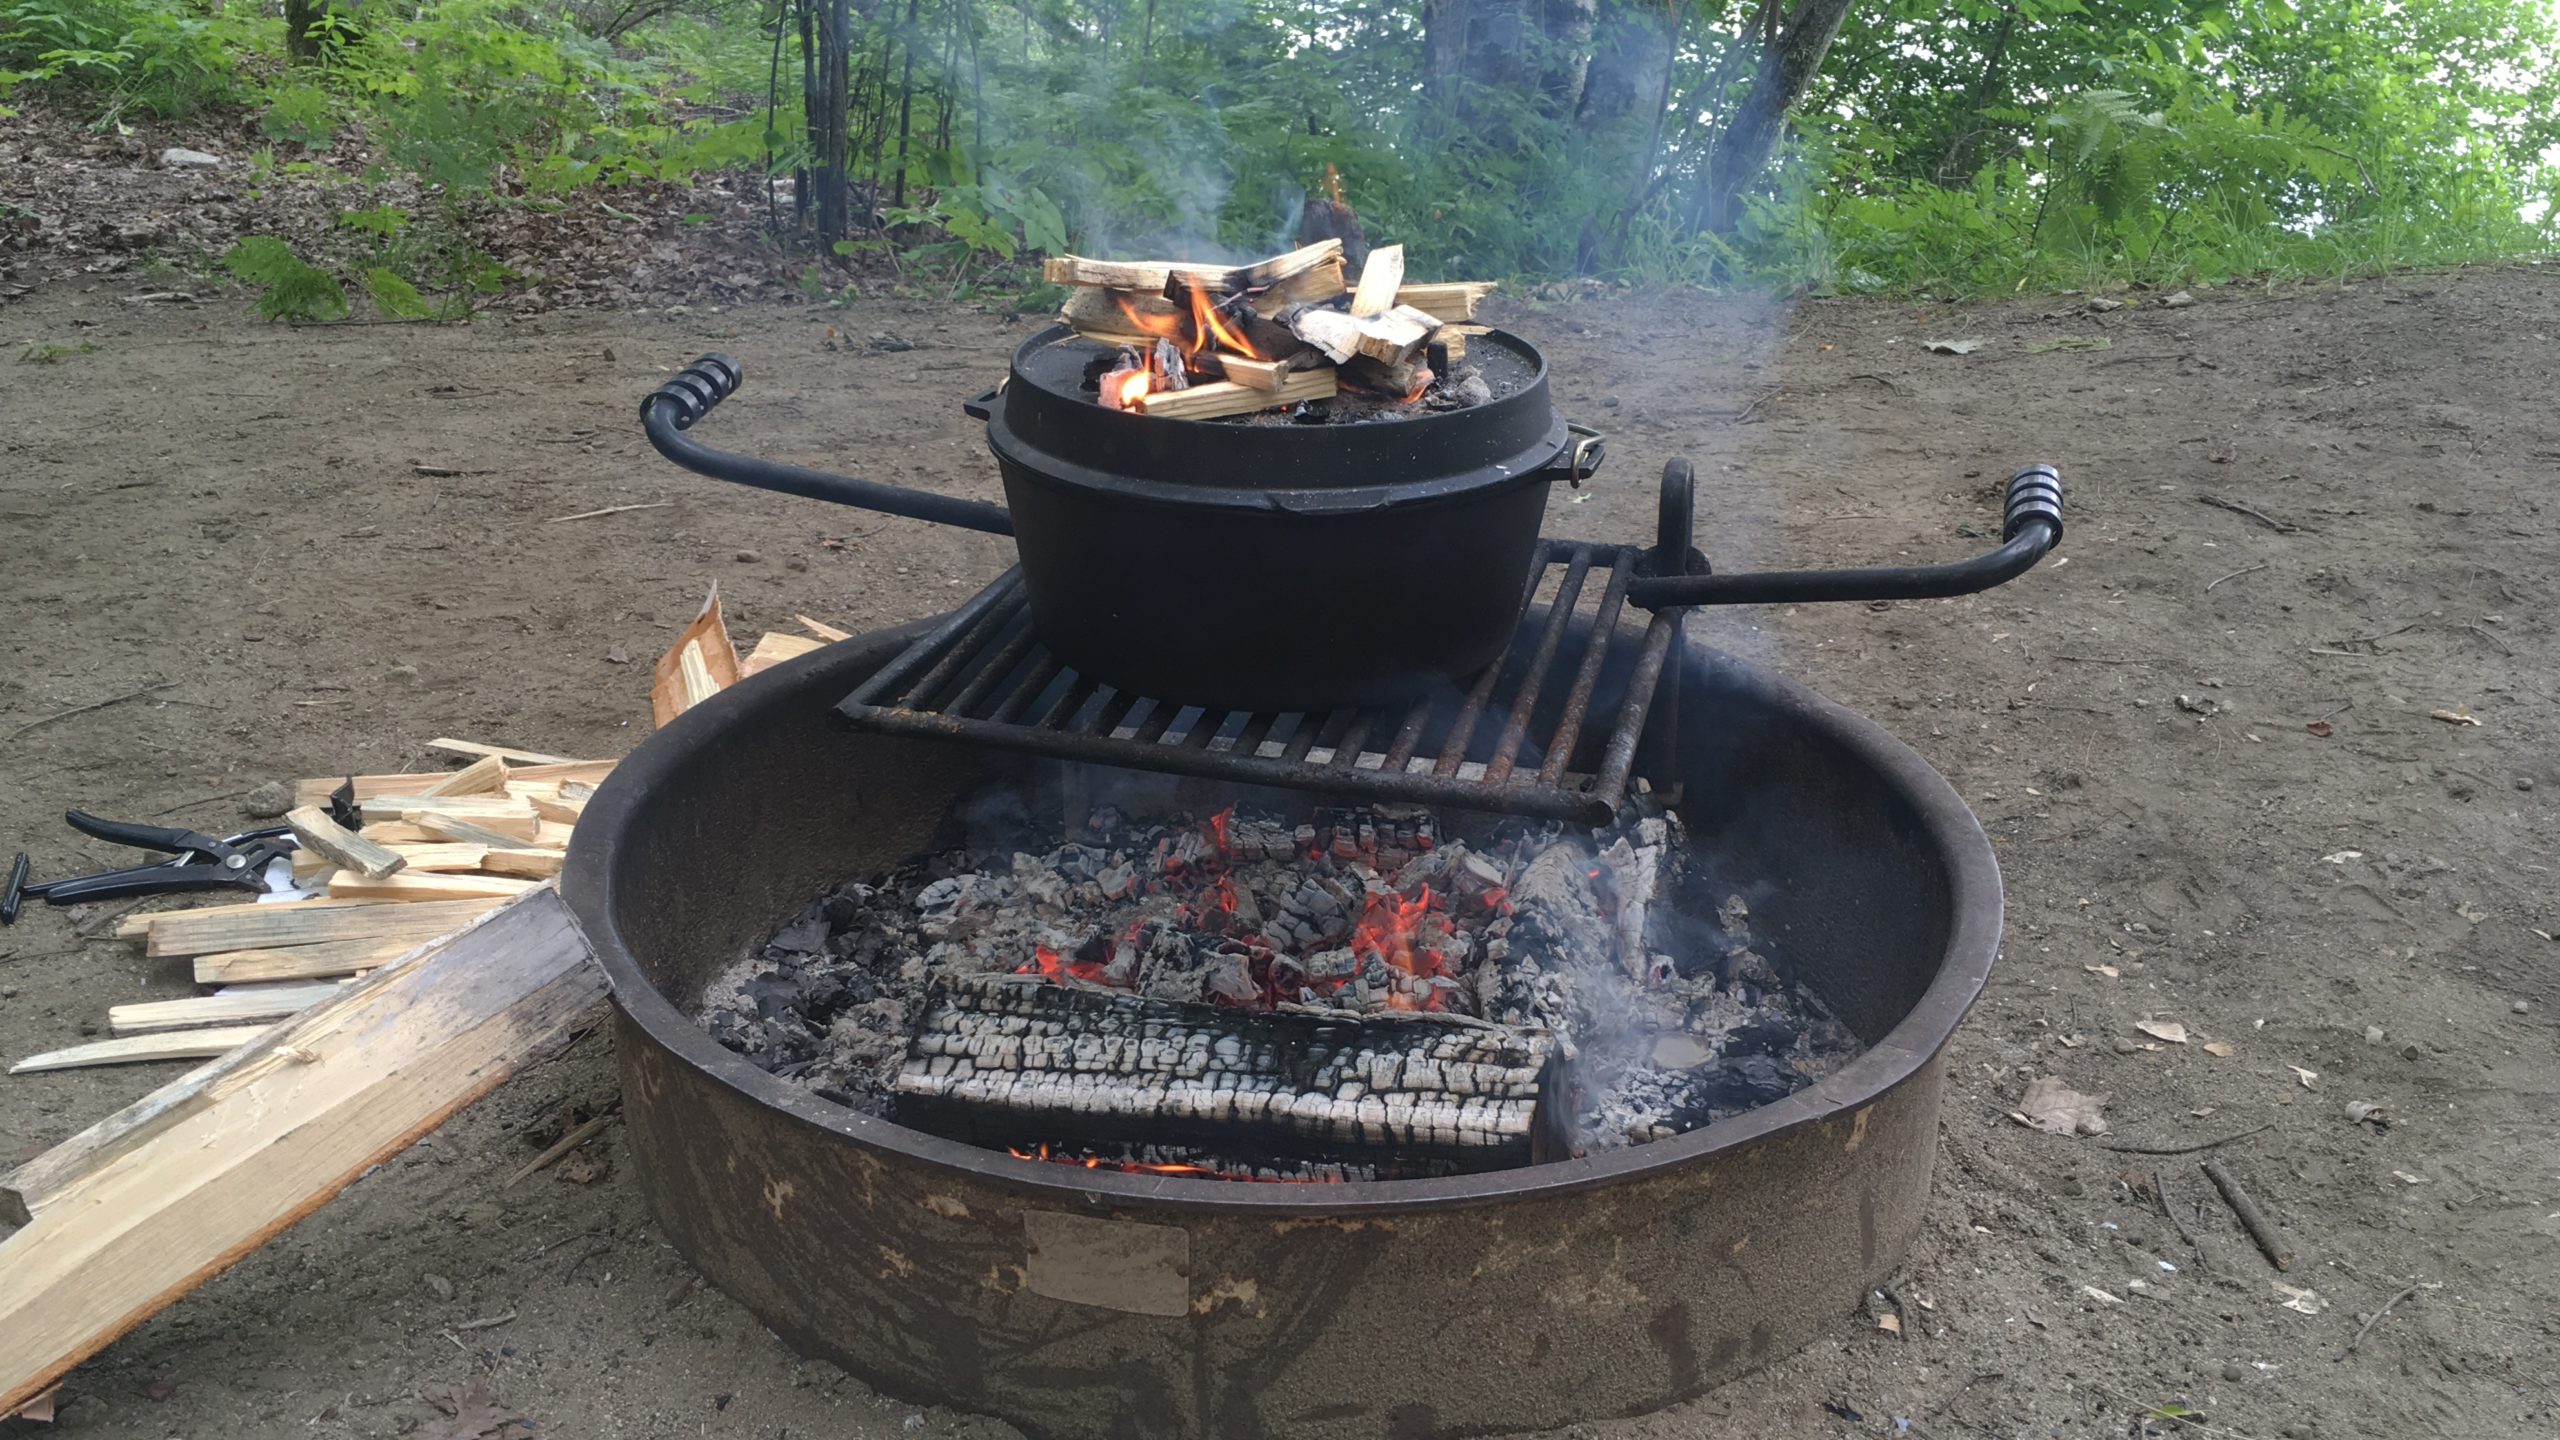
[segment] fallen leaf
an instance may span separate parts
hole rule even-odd
[[[2483,722],[2470,714],[2465,706],[2452,710],[2438,709],[2429,711],[2429,718],[2456,725],[2480,726]]]
[[[2083,1293],[2092,1298],[2105,1304],[2118,1305],[2125,1303],[2123,1299],[2095,1286],[2083,1285]]]
[[[2426,1178],[2406,1171],[2395,1170],[2391,1172],[2394,1177],[2409,1185],[2417,1185],[2430,1183]]]
[[[2228,1042],[2222,1041],[2204,1042],[2201,1048],[2206,1052],[2215,1056],[2225,1058],[2230,1057],[2236,1053],[2234,1046]]]
[[[1898,1316],[1889,1313],[1877,1317],[1876,1325],[1878,1329],[1898,1336],[1902,1335],[1902,1325]]]
[[[2114,965],[2096,964],[2084,964],[2084,970],[2092,973],[2096,973],[2111,979],[2120,978],[2120,969]]]
[[[2302,1087],[2306,1089],[2316,1089],[2316,1082],[2319,1072],[2301,1067],[2288,1064],[2286,1068],[2295,1073]]]
[[[1929,340],[1922,342],[1925,351],[1962,356],[1979,349],[1986,342],[1975,338],[1946,340]]]
[[[2289,1285],[2281,1281],[2271,1281],[2275,1291],[2284,1296],[2282,1307],[2308,1315],[2318,1315],[2326,1309],[2327,1301],[2313,1290]]]
[[[2362,858],[2362,852],[2350,849],[2330,853],[2321,857],[2321,863],[2342,865],[2351,860]]]
[[[2056,1134],[2102,1134],[2107,1129],[2101,1112],[2109,1097],[2106,1093],[2090,1094],[2074,1091],[2050,1074],[2031,1081],[2020,1097],[2020,1109],[2012,1113],[2012,1118],[2030,1127]]]
[[[2183,1044],[2188,1042],[2187,1031],[2181,1022],[2137,1021],[2135,1028],[2146,1034],[2168,1043]]]
[[[2316,720],[2305,725],[2308,733],[2319,738],[2328,738],[2334,733],[2332,725],[2327,720]]]
[[[495,1399],[482,1382],[474,1381],[467,1389],[456,1386],[425,1398],[443,1414],[411,1432],[415,1440],[498,1440],[519,1423],[519,1417],[509,1415],[497,1407]]]
[[[2351,1100],[2345,1104],[2345,1112],[2350,1121],[2359,1123],[2381,1117],[2385,1107],[2378,1103],[2360,1100]]]

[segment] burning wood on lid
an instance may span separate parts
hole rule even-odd
[[[1076,287],[1057,319],[1081,338],[1116,347],[1089,375],[1101,405],[1161,417],[1207,420],[1328,400],[1348,390],[1391,405],[1411,405],[1431,396],[1435,410],[1483,403],[1492,392],[1464,361],[1466,338],[1485,329],[1470,323],[1491,282],[1405,284],[1405,249],[1396,244],[1369,251],[1355,278],[1340,235],[1329,235],[1293,251],[1243,266],[1164,261],[1116,262],[1061,255],[1044,262],[1045,280]]]

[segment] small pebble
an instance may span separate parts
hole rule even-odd
[[[2367,1043],[2377,1044],[2382,1042],[2386,1036],[2383,1027],[2372,1025],[2365,1027],[2364,1036]]]
[[[737,562],[743,564],[749,564],[758,563],[761,559],[760,552],[752,549],[741,549],[736,552],[734,557]]]
[[[2519,999],[2512,1002],[2511,1007],[2512,1012],[2516,1014],[2527,1014],[2530,1008],[2529,1001]]]
[[[263,819],[280,817],[293,807],[294,793],[291,787],[279,781],[271,781],[257,787],[246,794],[241,802],[243,812],[250,817]]]
[[[2422,1055],[2420,1047],[2413,1042],[2403,1046],[2399,1054],[2404,1060],[2413,1061],[2420,1059]]]
[[[2521,792],[2531,792],[2535,787],[2535,782],[2531,776],[2518,776],[2514,781],[2514,788]]]
[[[451,1281],[433,1272],[422,1275],[422,1282],[427,1290],[439,1300],[451,1300],[455,1293],[455,1288]]]
[[[2112,1042],[2112,1047],[2117,1054],[2132,1054],[2138,1052],[2139,1046],[2129,1038],[2119,1036],[2114,1038]]]
[[[2235,1383],[2247,1380],[2251,1373],[2247,1366],[2237,1361],[2226,1362],[2222,1370],[2223,1381]]]
[[[785,563],[786,569],[795,572],[804,572],[808,570],[809,564],[806,558],[797,554],[786,557]]]

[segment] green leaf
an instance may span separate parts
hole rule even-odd
[[[388,319],[425,319],[433,313],[433,309],[413,284],[386,268],[377,266],[368,268],[364,273],[365,288],[377,309]]]
[[[256,307],[262,318],[310,322],[344,319],[351,311],[341,284],[325,271],[301,261],[283,241],[271,236],[249,236],[236,243],[223,257],[224,264],[241,279],[266,288]]]

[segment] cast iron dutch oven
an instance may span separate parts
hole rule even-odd
[[[1084,379],[1098,347],[1057,326],[1027,339],[1015,352],[1007,382],[964,407],[986,425],[1010,509],[716,451],[681,434],[742,383],[742,371],[724,355],[705,356],[642,402],[643,425],[661,454],[704,475],[1016,538],[1032,623],[1056,657],[1082,673],[1130,692],[1223,708],[1272,712],[1391,702],[1473,675],[1503,651],[1524,606],[1549,485],[1585,479],[1602,459],[1598,436],[1554,417],[1543,356],[1503,331],[1471,339],[1468,359],[1487,379],[1495,398],[1467,409],[1353,423],[1292,424],[1284,412],[1252,420],[1200,421],[1145,416],[1099,405]]]

